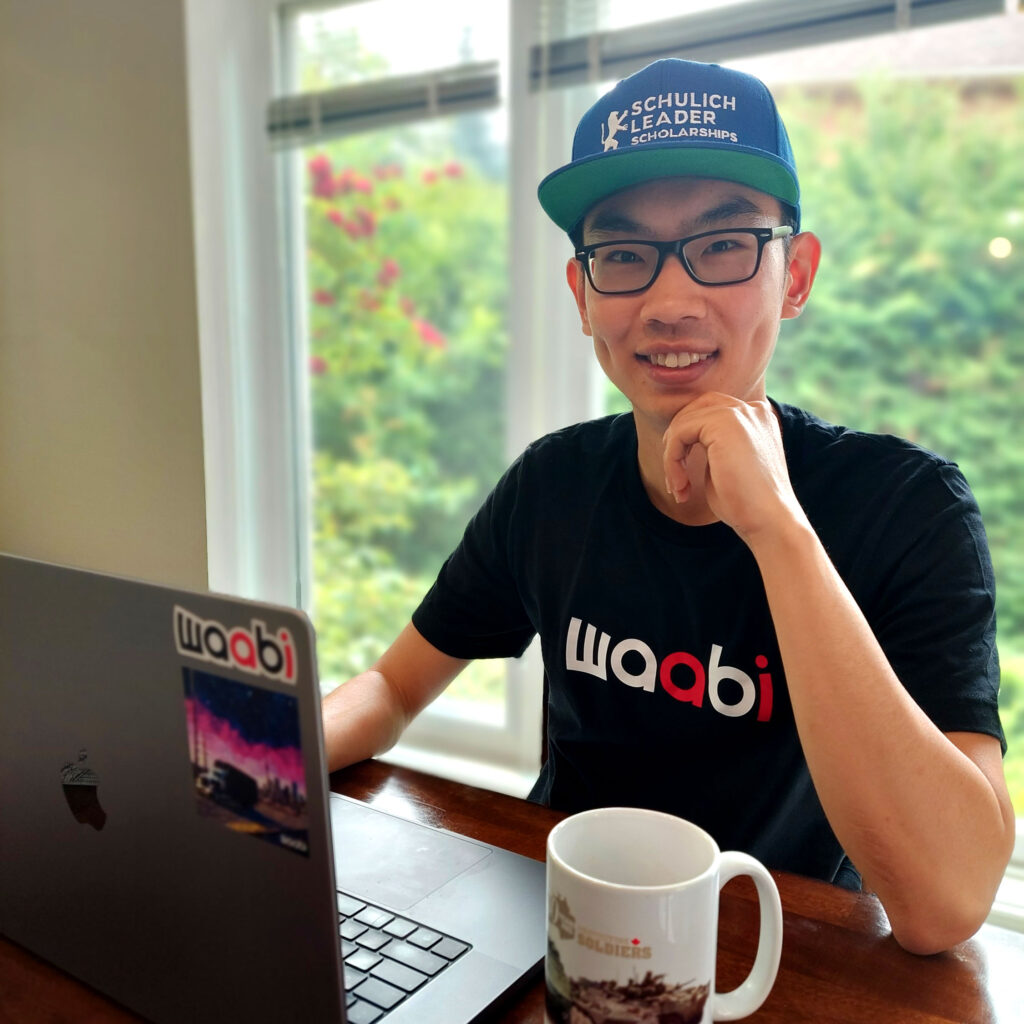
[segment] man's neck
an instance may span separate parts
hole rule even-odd
[[[648,497],[657,510],[671,519],[686,525],[695,526],[706,525],[719,521],[706,502],[704,490],[704,472],[705,462],[703,449],[699,447],[692,451],[688,461],[688,468],[691,474],[690,485],[690,496],[686,502],[680,503],[667,491],[664,468],[662,437],[667,424],[660,428],[634,411],[638,445],[638,458],[641,480]]]

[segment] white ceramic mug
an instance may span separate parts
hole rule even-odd
[[[547,1011],[550,1024],[601,1024],[606,1021],[658,1024],[692,1024],[740,1019],[754,1012],[767,998],[777,974],[782,945],[782,908],[774,880],[759,861],[740,852],[721,852],[712,837],[692,823],[669,814],[634,808],[601,808],[575,814],[558,824],[549,834],[547,845],[548,940],[546,961]],[[715,991],[719,890],[729,879],[748,874],[756,885],[760,907],[760,936],[753,968],[741,985],[726,994]]]

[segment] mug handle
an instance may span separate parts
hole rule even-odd
[[[749,855],[735,851],[721,853],[719,868],[719,889],[732,878],[742,875],[751,876],[757,889],[760,913],[760,929],[756,956],[750,973],[738,987],[726,993],[714,992],[712,1007],[712,1020],[717,1021],[733,1021],[754,1013],[762,1004],[770,992],[776,978],[781,956],[783,932],[781,903],[775,881],[761,863]]]

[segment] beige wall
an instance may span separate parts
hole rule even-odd
[[[183,0],[0,0],[0,550],[188,586],[206,587],[207,572],[201,407],[187,116]]]

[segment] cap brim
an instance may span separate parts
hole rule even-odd
[[[712,142],[691,141],[685,148],[675,145],[648,145],[640,148],[596,154],[555,171],[543,180],[538,189],[538,197],[545,212],[564,231],[571,231],[591,207],[606,197],[635,185],[662,178],[677,176],[705,177],[736,182],[767,193],[795,207],[799,207],[799,190],[791,171],[782,161],[756,150],[744,150],[737,146],[726,152]]]

